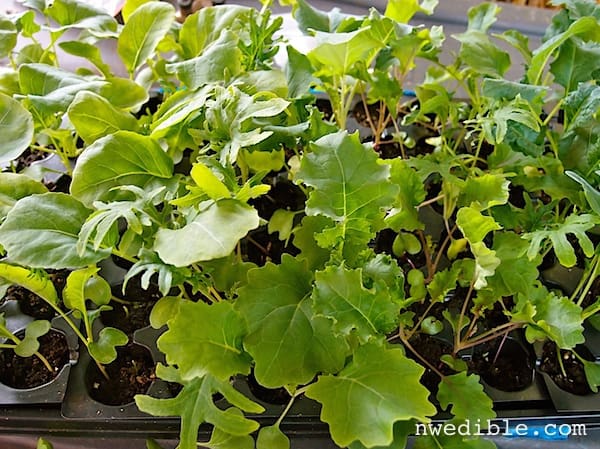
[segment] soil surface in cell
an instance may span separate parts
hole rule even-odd
[[[508,392],[519,391],[525,389],[533,382],[534,372],[534,366],[532,358],[526,349],[517,342],[511,339],[507,339],[503,341],[499,338],[490,343],[477,348],[469,365],[472,370],[479,374],[484,381],[489,385],[499,390]]]
[[[570,351],[564,350],[560,350],[561,363],[558,361],[556,345],[550,341],[544,344],[540,369],[544,372],[548,374],[558,387],[570,393],[577,395],[585,395],[593,393],[592,392],[586,379],[583,363]],[[574,349],[580,356],[586,360],[594,360],[593,356],[587,348],[583,346],[578,346]]]
[[[0,382],[10,387],[18,389],[27,389],[37,387],[45,384],[53,380],[58,374],[64,365],[69,362],[69,350],[66,338],[61,332],[51,330],[46,334],[39,338],[40,347],[38,352],[43,355],[54,369],[51,372],[36,355],[29,357],[21,357],[15,354],[12,349],[7,349],[0,351]]]
[[[4,301],[12,300],[16,300],[19,304],[20,311],[36,319],[49,320],[53,318],[56,314],[55,310],[45,301],[39,296],[23,287],[13,285],[7,289]],[[69,270],[58,270],[53,272],[48,273],[50,279],[53,283],[60,298],[62,295],[62,291],[66,283],[66,279],[69,273]]]
[[[155,365],[148,349],[134,344],[129,344],[117,349],[117,359],[111,363],[104,366],[108,379],[101,372],[94,362],[90,362],[86,375],[86,382],[89,394],[94,400],[107,405],[123,405],[133,402],[135,394],[145,394],[155,378]]]
[[[445,341],[428,335],[416,334],[411,338],[410,343],[413,349],[432,366],[445,375],[450,375],[456,372],[446,364],[440,360],[442,356],[452,353],[452,345]],[[438,390],[440,379],[439,375],[433,371],[430,367],[426,365],[411,351],[407,349],[407,356],[425,367],[426,370],[420,381],[431,393],[436,394]]]
[[[253,395],[258,399],[264,402],[272,404],[281,405],[286,404],[290,401],[291,397],[285,388],[270,389],[260,385],[252,373],[247,378],[248,386]]]

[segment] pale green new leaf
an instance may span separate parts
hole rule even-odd
[[[426,194],[424,185],[416,171],[410,167],[401,159],[394,159],[390,162],[391,170],[390,180],[399,187],[397,198],[394,202],[394,208],[391,210],[386,218],[386,222],[390,227],[396,231],[404,230],[411,231],[419,229],[423,229],[424,225],[419,218],[417,206],[425,200]]]
[[[537,230],[523,235],[525,239],[530,240],[530,244],[527,255],[530,260],[542,252],[542,246],[549,240],[560,263],[566,267],[572,267],[577,263],[577,259],[574,248],[567,238],[567,234],[572,234],[578,241],[584,253],[587,257],[592,257],[594,253],[594,245],[586,233],[586,232],[600,222],[599,218],[594,215],[586,214],[578,215],[574,213],[567,217],[563,223],[554,223],[541,230]]]
[[[156,179],[171,178],[173,169],[173,161],[165,152],[154,139],[127,131],[119,131],[114,134],[108,135],[96,141],[82,152],[73,173],[73,180],[71,186],[71,194],[85,204],[90,205],[96,200],[102,199],[112,188],[124,185],[133,185],[143,188]]]
[[[388,289],[377,286],[370,289],[364,288],[361,269],[349,270],[343,267],[331,266],[324,270],[316,273],[316,280],[313,295],[313,307],[316,313],[332,319],[334,323],[334,330],[341,335],[349,335],[354,332],[361,341],[365,342],[374,336],[392,331],[397,324],[399,306],[393,299]]]
[[[25,288],[51,304],[58,305],[59,299],[53,283],[48,276],[41,276],[39,272],[36,272],[27,268],[11,265],[4,263],[0,263],[0,278],[7,281],[10,284],[18,285]]]
[[[479,381],[479,376],[474,374],[467,375],[464,371],[456,374],[444,377],[440,383],[437,397],[443,410],[446,410],[451,403],[452,405],[450,412],[460,421],[469,420],[472,430],[477,422],[486,423],[497,416],[493,409],[493,401],[484,391],[482,386]]]
[[[456,223],[462,234],[466,237],[470,244],[474,244],[483,241],[487,234],[492,231],[501,229],[501,226],[495,221],[493,217],[484,215],[475,207],[461,207],[457,214]]]
[[[38,339],[49,331],[51,327],[51,323],[46,320],[37,320],[28,324],[25,330],[25,336],[14,348],[14,353],[21,357],[31,357],[39,350],[39,343]]]
[[[59,47],[66,52],[72,55],[81,57],[86,59],[90,62],[106,77],[111,77],[111,67],[103,61],[101,52],[97,46],[81,41],[67,41],[59,43]]]
[[[31,178],[25,175],[8,172],[4,173],[0,173],[0,223],[5,217],[19,199],[35,194],[47,193],[47,189],[42,183]]]
[[[97,339],[88,344],[88,350],[91,357],[100,364],[108,364],[114,361],[117,357],[116,347],[126,345],[129,340],[128,336],[121,330],[111,327],[104,327],[100,332]]]
[[[159,43],[168,32],[175,19],[175,10],[172,5],[162,2],[149,2],[142,5],[131,14],[127,23],[123,28],[119,37],[117,49],[119,55],[123,61],[129,73],[135,72],[154,52]]]
[[[5,249],[13,262],[35,268],[79,268],[93,264],[107,257],[111,251],[103,249],[96,252],[88,246],[80,255],[77,251],[77,242],[79,233],[90,212],[84,205],[72,196],[60,193],[47,193],[39,195],[32,195],[19,200],[11,210],[0,228],[0,243]]]
[[[77,132],[88,146],[100,138],[117,132],[121,130],[134,131],[138,131],[138,123],[134,116],[129,113],[115,107],[105,98],[92,92],[82,91],[77,94],[70,105],[67,111],[70,120],[73,124]]]
[[[244,347],[252,356],[255,362],[254,375],[260,384],[269,388],[309,383],[319,372],[336,372],[343,367],[348,349],[344,340],[333,335],[332,322],[323,317],[315,316],[311,308],[309,297],[312,289],[312,273],[308,269],[305,261],[298,261],[284,254],[280,265],[268,264],[264,267],[248,271],[248,284],[239,290],[235,306],[247,320],[249,331],[244,340]]]
[[[98,306],[108,304],[111,298],[110,287],[106,281],[97,275],[99,268],[93,266],[71,272],[67,278],[66,284],[63,290],[63,300],[66,307],[72,310],[76,310],[83,314],[87,312],[86,300],[90,300]],[[96,282],[103,282],[106,288],[96,288],[92,290],[88,287],[93,279]]]
[[[584,369],[587,381],[591,389],[594,393],[598,393],[598,386],[600,386],[600,363],[588,361],[583,361]]]
[[[407,24],[413,17],[417,13],[424,13],[428,15],[431,15],[438,3],[438,0],[390,0],[387,4],[384,15],[393,19],[400,23]]]
[[[497,5],[492,3],[484,3],[471,7],[468,11],[468,30],[477,30],[483,32],[487,32],[496,21],[501,8]]]
[[[357,440],[367,447],[390,445],[394,438],[394,423],[414,419],[425,422],[437,412],[435,408],[428,400],[429,391],[418,382],[425,369],[405,356],[403,349],[399,348],[390,349],[372,343],[359,347],[356,351],[352,361],[337,375],[320,376],[318,381],[308,387],[306,395],[322,404],[321,420],[329,424],[330,433],[336,444],[344,448]]]
[[[510,183],[503,174],[497,174],[488,173],[477,177],[469,177],[466,182],[459,199],[459,204],[472,207],[482,211],[494,206],[507,203],[509,195],[509,187]]]
[[[164,262],[180,267],[186,266],[193,263],[225,257],[231,253],[240,239],[259,225],[259,217],[256,210],[236,200],[222,200],[212,204],[200,212],[181,229],[160,229],[156,234],[154,249]]]
[[[81,29],[99,37],[116,37],[117,24],[116,20],[104,10],[96,7],[88,3],[75,0],[54,0],[46,3],[51,5],[44,10],[44,14],[53,19],[61,26],[59,30],[53,30],[60,32],[72,28]]]
[[[202,377],[209,373],[215,378],[226,380],[237,374],[248,374],[250,370],[250,359],[244,352],[242,348],[242,340],[246,333],[246,326],[242,317],[233,309],[233,305],[225,301],[210,305],[201,301],[195,303],[188,301],[179,303],[178,313],[168,323],[169,329],[159,338],[157,343],[160,350],[165,354],[167,362],[172,365],[177,365],[184,380],[189,380]]]
[[[226,432],[217,427],[214,427],[209,442],[203,443],[198,443],[198,446],[213,449],[255,449],[255,445],[254,438],[250,435],[233,435]],[[225,413],[231,414],[239,418],[243,418],[243,411],[232,407],[225,410]]]
[[[278,426],[268,426],[266,427],[262,427],[260,430],[257,438],[256,449],[290,449],[290,441],[288,437],[280,430]]]
[[[0,93],[0,129],[2,134],[2,138],[0,142],[0,164],[11,161],[21,155],[29,146],[33,137],[34,128],[33,119],[31,113],[26,109],[16,100],[7,95]]]
[[[15,25],[12,20],[2,14],[0,17],[0,58],[6,58],[17,44],[17,38],[18,34],[17,29]]]
[[[584,193],[589,205],[593,212],[600,216],[600,192],[588,183],[586,179],[585,179],[577,173],[572,171],[565,171],[565,174],[575,181],[579,183],[583,187]]]
[[[238,392],[230,383],[229,379],[222,381],[208,375],[201,378],[196,378],[185,384],[182,390],[175,399],[158,399],[143,395],[136,395],[135,400],[137,405],[140,410],[155,416],[181,416],[181,427],[179,449],[197,449],[198,429],[202,423],[207,422],[229,435],[240,436],[248,435],[259,428],[259,424],[240,415],[219,409],[213,402],[213,393],[221,393],[229,403],[247,412],[262,413],[264,408]]]
[[[500,265],[501,261],[496,255],[495,251],[487,248],[483,242],[477,242],[475,243],[470,243],[471,251],[475,257],[475,271],[474,288],[478,290],[486,286],[487,286],[487,277],[492,276],[495,272],[496,268]]]

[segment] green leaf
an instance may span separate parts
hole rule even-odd
[[[149,319],[151,326],[155,329],[159,329],[163,326],[167,325],[168,321],[174,318],[178,315],[180,306],[184,301],[182,298],[174,296],[164,296],[156,302],[152,309]]]
[[[24,108],[19,102],[4,94],[0,93],[0,127],[2,130],[2,139],[0,143],[0,164],[15,159],[28,148],[32,140],[34,130],[32,114]]]
[[[58,305],[59,299],[53,283],[48,276],[41,276],[39,272],[26,268],[11,265],[4,263],[0,263],[0,279],[6,280],[10,285],[14,284],[23,287],[52,304]]]
[[[552,223],[544,229],[524,234],[523,238],[530,240],[530,244],[527,255],[530,260],[534,258],[542,252],[542,245],[549,240],[560,263],[566,267],[572,267],[577,263],[577,259],[574,248],[568,239],[567,235],[572,233],[578,241],[584,253],[587,257],[592,257],[594,253],[594,246],[586,232],[600,222],[597,216],[586,214],[578,215],[574,213],[567,217],[563,223]]]
[[[236,200],[223,200],[213,203],[199,213],[183,227],[177,230],[165,229],[160,229],[156,234],[154,249],[164,262],[180,267],[186,266],[198,262],[225,257],[232,252],[240,239],[259,225],[259,217],[256,210]]]
[[[116,133],[120,130],[137,131],[138,127],[137,121],[133,115],[116,108],[106,99],[92,92],[83,91],[77,94],[69,107],[68,112],[69,118],[75,127],[76,130],[88,146],[98,139],[107,135]]]
[[[201,302],[194,303],[188,301],[179,303],[178,313],[168,322],[169,328],[158,340],[158,348],[165,353],[168,364],[177,365],[184,380],[202,377],[208,373],[218,379],[226,380],[237,374],[248,374],[250,370],[250,361],[242,348],[242,339],[246,333],[246,326],[241,316],[233,308],[233,304],[226,302],[221,302],[211,305]]]
[[[481,176],[475,177],[470,177],[467,179],[459,199],[459,203],[481,211],[485,210],[497,205],[506,204],[509,196],[509,187],[510,183],[503,174],[496,174],[486,173]]]
[[[555,81],[565,88],[565,92],[569,92],[575,90],[579,83],[589,81],[594,79],[594,73],[600,69],[600,44],[593,42],[587,42],[577,39],[569,39],[561,46],[560,51],[557,57],[550,66],[550,70],[554,75]]]
[[[456,223],[461,232],[471,244],[482,242],[488,233],[495,230],[500,230],[501,226],[497,223],[495,221],[493,217],[482,215],[480,211],[473,207],[464,207],[459,209],[457,214]]]
[[[543,97],[549,92],[549,88],[544,86],[537,86],[501,79],[485,78],[482,83],[482,92],[484,96],[499,100],[509,101],[519,96],[530,104],[543,103]]]
[[[311,86],[315,81],[313,74],[313,68],[307,56],[300,52],[290,45],[286,46],[288,62],[285,68],[285,72],[289,89],[289,97],[292,98],[302,97],[308,93]]]
[[[451,403],[452,405],[450,411],[459,421],[468,420],[474,427],[476,422],[486,423],[497,416],[493,409],[493,402],[488,395],[484,392],[483,387],[479,381],[479,376],[474,374],[467,375],[465,371],[456,374],[444,377],[440,383],[437,397],[443,410],[446,410]]]
[[[461,34],[452,36],[461,43],[459,55],[460,59],[471,68],[474,72],[496,78],[502,77],[509,68],[511,63],[509,54],[491,42],[487,35],[481,31],[473,29]]]
[[[593,212],[600,216],[600,192],[589,184],[584,178],[577,173],[572,171],[565,171],[565,174],[578,183],[583,187],[584,193],[589,205]]]
[[[598,393],[598,386],[600,386],[600,363],[593,362],[589,361],[582,361],[587,381],[591,389],[594,393]]]
[[[250,435],[233,435],[226,432],[217,427],[214,427],[210,440],[206,443],[198,443],[199,447],[204,447],[212,449],[255,449],[255,445],[253,437]],[[225,412],[239,418],[243,418],[243,414],[239,409],[231,407],[225,410]]]
[[[306,34],[316,31],[320,31],[327,32],[332,31],[330,21],[328,14],[315,8],[304,0],[298,0],[294,2],[293,15],[301,31]]]
[[[255,421],[249,420],[239,414],[222,410],[213,404],[213,393],[221,393],[229,403],[246,411],[260,414],[264,411],[263,407],[253,402],[230,386],[229,379],[224,381],[218,380],[209,375],[202,378],[197,378],[185,384],[176,398],[170,399],[156,399],[149,396],[139,395],[135,397],[136,404],[140,410],[155,416],[181,416],[181,427],[179,449],[197,449],[198,429],[203,422],[208,422],[227,434],[237,436],[245,436],[257,430],[260,425]]]
[[[297,214],[295,212],[282,209],[277,209],[273,214],[268,224],[268,232],[272,234],[277,232],[280,240],[286,241],[290,236],[292,231],[294,219]]]
[[[264,267],[248,271],[248,284],[239,290],[235,308],[246,318],[249,331],[244,340],[244,347],[252,356],[255,362],[254,374],[260,384],[269,388],[274,388],[289,385],[305,384],[311,381],[318,372],[337,372],[343,367],[347,350],[344,340],[333,335],[331,321],[323,317],[315,316],[311,308],[309,296],[312,288],[312,274],[307,268],[306,262],[296,260],[284,254],[280,265],[268,264]]]
[[[419,218],[417,206],[425,200],[426,194],[423,183],[415,170],[410,167],[401,159],[395,159],[390,162],[391,170],[390,181],[399,187],[397,198],[394,203],[394,207],[390,212],[386,218],[386,224],[396,231],[404,230],[411,231],[419,229],[423,229],[424,225]]]
[[[99,37],[114,37],[117,29],[117,23],[115,19],[104,10],[93,6],[87,3],[75,0],[55,0],[47,3],[52,4],[44,10],[44,14],[56,21],[62,27],[58,31],[63,31],[70,28],[75,28],[85,30],[90,33]]]
[[[490,116],[483,120],[483,127],[486,139],[493,144],[499,144],[503,142],[514,123],[523,125],[531,130],[538,132],[541,130],[538,122],[538,118],[533,112],[530,105],[519,97],[517,98],[505,105],[492,109]]]
[[[98,140],[83,151],[73,172],[73,180],[71,186],[71,194],[85,204],[90,206],[95,200],[102,199],[112,188],[124,185],[133,185],[143,188],[157,178],[171,178],[173,170],[173,161],[163,150],[154,139],[136,134],[128,131],[119,131],[114,134],[108,135]]]
[[[17,38],[18,34],[17,29],[14,23],[7,17],[3,15],[0,15],[0,58],[6,58],[17,44]]]
[[[72,310],[77,310],[83,314],[87,313],[86,300],[91,299],[97,306],[109,304],[111,297],[110,288],[105,280],[96,275],[99,270],[96,266],[86,268],[74,271],[69,274],[62,294],[64,303],[66,307]],[[94,294],[88,287],[90,281],[95,278],[102,280],[108,288],[101,288],[97,290],[100,294]]]
[[[293,230],[294,240],[294,245],[302,251],[298,257],[308,261],[310,270],[315,270],[322,267],[330,258],[330,250],[319,247],[314,237],[326,228],[333,226],[333,221],[323,216],[305,216],[302,220],[300,226]]]
[[[5,172],[7,173],[0,173],[0,223],[5,217],[19,199],[35,194],[47,193],[47,188],[40,182],[28,177],[27,175]]]
[[[325,270],[316,273],[316,280],[313,295],[313,307],[316,313],[332,319],[334,323],[334,329],[338,334],[349,335],[354,331],[360,340],[366,342],[374,335],[390,332],[396,326],[399,312],[399,305],[394,302],[388,289],[378,286],[367,290],[363,285],[361,269],[349,270],[343,267],[330,266]]]
[[[251,8],[244,6],[230,4],[217,8],[203,8],[191,15],[187,17],[181,28],[179,35],[179,41],[182,47],[185,59],[192,59],[199,55],[210,45],[221,38],[223,30],[228,30],[236,34],[242,29],[243,25],[249,21],[251,16]]]
[[[267,426],[260,429],[257,440],[256,449],[290,449],[290,441],[288,437],[280,430],[278,426]]]
[[[153,1],[144,4],[138,7],[131,15],[127,23],[123,28],[119,37],[117,49],[118,53],[130,74],[136,71],[154,52],[159,43],[168,32],[175,19],[175,10],[172,5],[162,2],[157,2]]]
[[[350,135],[343,131],[323,137],[311,145],[311,152],[303,157],[298,179],[316,189],[311,191],[306,206],[307,215],[322,215],[330,218],[336,222],[336,227],[326,230],[335,237],[333,246],[338,243],[338,239],[361,247],[374,236],[374,224],[384,216],[384,207],[390,206],[397,192],[397,187],[389,182],[389,166],[377,163],[377,154],[361,144],[357,133]],[[353,243],[348,236],[352,237]]]
[[[479,242],[470,244],[471,251],[475,257],[474,288],[478,290],[488,285],[486,278],[493,275],[496,269],[501,263],[500,259],[495,255],[495,251],[487,248],[483,242]]]
[[[231,193],[224,183],[211,171],[209,167],[200,162],[193,164],[193,166],[190,175],[198,187],[210,198],[214,200],[217,200],[231,197]]]
[[[140,6],[154,0],[126,0],[121,11],[124,23],[128,22],[129,18],[136,9]]]
[[[591,32],[598,34],[600,28],[595,17],[582,17],[570,25],[567,30],[547,40],[533,52],[531,63],[528,68],[526,73],[527,81],[531,84],[537,85],[541,82],[543,73],[548,61],[556,49],[573,36],[580,34]]]
[[[554,341],[561,349],[570,349],[584,341],[582,322],[582,309],[568,298],[558,296],[539,285],[537,285],[526,294],[518,294],[517,303],[512,316],[512,321],[529,323],[526,329],[526,337],[531,342],[548,338]]]
[[[393,19],[400,23],[407,24],[413,17],[417,13],[424,13],[428,15],[431,15],[438,3],[438,0],[390,0],[387,4],[384,15]]]
[[[490,28],[497,20],[497,16],[501,9],[498,5],[491,3],[482,3],[482,4],[469,8],[468,13],[468,30],[477,30],[483,32],[487,32]]]
[[[238,36],[229,30],[225,29],[218,39],[206,48],[200,56],[180,62],[167,65],[167,70],[171,73],[175,73],[180,80],[184,83],[187,88],[195,90],[204,85],[210,83],[215,83],[230,79],[236,76],[242,72],[241,59],[241,52],[238,45]]]
[[[322,404],[321,420],[329,424],[330,433],[335,443],[344,448],[357,440],[366,447],[391,445],[394,437],[394,423],[414,419],[425,422],[436,413],[436,409],[428,400],[429,391],[420,384],[419,380],[425,369],[406,357],[402,348],[389,349],[375,344],[368,344],[357,348],[352,361],[337,375],[320,376],[317,382],[308,387],[306,395]]]
[[[86,59],[99,69],[102,74],[106,77],[111,77],[111,67],[103,62],[100,50],[97,46],[85,42],[77,41],[67,41],[59,43],[60,48],[71,55],[78,56]]]
[[[49,331],[51,327],[50,321],[44,320],[35,320],[27,325],[24,338],[14,347],[14,353],[21,357],[31,357],[38,351],[39,347],[38,339]]]
[[[89,353],[92,358],[99,363],[104,364],[108,364],[114,361],[117,357],[116,346],[125,346],[128,342],[128,338],[125,333],[118,329],[110,327],[103,327],[96,341],[93,341],[88,344]]]
[[[53,445],[48,441],[40,437],[37,441],[36,449],[53,449]]]
[[[112,77],[107,79],[107,84],[103,85],[99,92],[104,97],[115,107],[134,111],[139,109],[144,104],[148,101],[149,96],[147,91],[141,86],[134,81],[126,78]]]
[[[379,446],[368,448],[359,441],[355,441],[347,447],[350,449],[406,449],[409,435],[413,434],[415,430],[415,425],[413,421],[399,421],[395,422],[393,430],[394,434],[393,441],[391,445],[383,447],[384,446]]]
[[[93,264],[105,258],[110,254],[109,250],[94,251],[88,246],[80,256],[76,250],[79,231],[90,212],[83,204],[71,196],[60,193],[47,193],[39,195],[32,195],[19,200],[11,210],[0,228],[0,243],[5,249],[13,262],[35,268],[50,268],[57,269],[68,268],[75,269]]]
[[[202,113],[203,108],[213,91],[212,86],[207,86],[194,92],[187,90],[178,91],[164,101],[161,105],[159,109],[154,115],[154,119],[151,126],[152,132],[152,137],[158,139],[169,135],[174,132],[179,132],[180,124],[183,122],[194,120]]]

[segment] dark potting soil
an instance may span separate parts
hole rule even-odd
[[[543,347],[542,357],[540,370],[548,374],[558,387],[570,393],[577,395],[587,395],[592,393],[588,383],[587,382],[583,365],[571,351],[565,350],[560,350],[560,355],[566,376],[564,375],[557,358],[557,346],[552,342],[546,342]],[[594,357],[585,346],[579,345],[574,349],[583,359],[593,361]]]
[[[264,180],[272,186],[268,193],[248,202],[258,211],[260,218],[268,220],[272,217],[276,210],[281,209],[291,211],[297,211],[304,210],[307,197],[302,190],[294,183],[286,179],[281,179],[279,175],[269,176]]]
[[[291,397],[285,388],[270,389],[260,385],[252,373],[247,377],[248,386],[252,394],[258,399],[264,402],[277,405],[281,405],[289,403]]]
[[[247,261],[252,262],[260,266],[264,266],[267,262],[280,263],[283,254],[291,254],[293,257],[301,252],[290,242],[286,245],[285,241],[280,240],[277,233],[269,234],[267,228],[264,226],[250,232],[241,242],[241,247],[242,253]]]
[[[480,375],[483,380],[489,385],[499,390],[509,392],[520,391],[530,386],[533,381],[534,375],[534,361],[530,352],[519,343],[512,339],[505,339],[499,338],[494,341],[476,348],[469,364],[469,368]]]
[[[36,355],[29,357],[18,357],[11,348],[0,351],[0,382],[10,387],[18,389],[27,389],[37,387],[52,381],[69,361],[69,348],[65,335],[62,333],[51,329],[48,333],[39,338],[40,346],[38,352],[42,354],[54,369],[51,373]]]
[[[323,115],[324,120],[328,121],[332,121],[331,120],[333,116],[333,108],[332,108],[330,100],[325,98],[317,98],[315,102],[315,105],[317,108]]]
[[[14,300],[18,301],[21,312],[37,319],[51,320],[56,314],[55,310],[45,301],[39,296],[23,287],[17,286],[10,286],[7,290],[4,300]],[[48,274],[55,287],[59,298],[62,296],[62,291],[66,283],[66,279],[69,273],[69,270],[49,270]]]
[[[350,113],[360,125],[367,128],[371,127],[368,116],[366,111],[368,110],[368,114],[374,126],[377,126],[378,122],[379,122],[382,111],[384,115],[384,121],[388,115],[386,106],[384,104],[383,106],[378,102],[366,105],[363,101],[359,101],[354,106]]]
[[[127,346],[117,348],[117,359],[104,367],[108,376],[108,379],[102,374],[94,362],[90,362],[86,374],[86,386],[91,397],[98,402],[108,405],[124,405],[132,402],[136,394],[146,393],[151,384],[155,379],[155,364],[148,349],[139,345],[129,343]]]
[[[440,359],[443,355],[452,354],[452,345],[449,343],[433,336],[422,334],[415,334],[410,341],[412,348],[424,359],[444,375],[451,375],[457,373]],[[425,372],[420,381],[432,394],[436,394],[439,387],[440,377],[432,369],[427,366],[411,351],[407,349],[406,353],[408,357],[425,367]]]
[[[72,179],[69,175],[63,175],[55,181],[46,183],[45,184],[49,191],[53,192],[66,193],[70,193],[70,187]]]

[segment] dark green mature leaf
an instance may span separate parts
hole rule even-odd
[[[168,399],[157,399],[143,395],[136,395],[135,400],[139,409],[155,416],[181,416],[181,428],[179,449],[197,449],[198,428],[203,422],[207,422],[229,435],[240,436],[248,435],[259,428],[259,424],[255,421],[246,419],[243,415],[222,410],[213,404],[213,393],[221,393],[228,402],[234,406],[246,411],[256,413],[262,413],[265,409],[234,389],[229,380],[220,380],[208,375],[202,378],[196,378],[185,384],[176,398]]]
[[[95,251],[88,247],[82,255],[78,254],[76,248],[79,232],[90,212],[81,202],[69,195],[58,193],[47,193],[39,195],[32,195],[19,200],[9,213],[4,222],[0,227],[0,243],[5,249],[13,262],[35,268],[51,268],[55,269],[70,268],[78,268],[95,263],[107,257],[110,251],[106,250]]]
[[[3,15],[0,15],[0,58],[4,58],[7,57],[16,45],[18,32],[16,27],[12,20]]]
[[[175,10],[172,5],[164,2],[149,2],[142,5],[133,12],[123,29],[118,39],[118,43],[117,50],[127,69],[131,73],[135,72],[154,52],[159,43],[169,30],[175,19]]]
[[[362,274],[362,269],[349,270],[343,267],[330,266],[325,270],[316,273],[316,280],[313,295],[313,307],[316,313],[332,319],[334,323],[334,328],[337,333],[344,335],[349,335],[354,331],[362,341],[367,341],[374,335],[390,332],[396,326],[399,312],[399,306],[392,298],[388,289],[378,286],[367,290],[363,285]]]
[[[468,30],[477,30],[483,32],[487,32],[496,21],[501,8],[497,5],[492,3],[483,3],[481,4],[470,8],[468,12]]]
[[[318,381],[307,389],[306,395],[322,404],[321,420],[329,424],[330,432],[333,439],[339,446],[345,447],[357,440],[367,447],[390,445],[394,438],[394,423],[414,419],[421,421],[429,421],[428,417],[436,413],[435,408],[427,399],[430,392],[418,382],[425,369],[415,362],[407,358],[401,348],[390,349],[371,343],[356,349],[352,362],[337,375],[320,376]]]
[[[600,363],[589,361],[582,361],[587,381],[590,388],[594,393],[598,393],[598,386],[600,386]]]
[[[315,316],[311,308],[309,296],[312,289],[312,273],[307,268],[306,262],[297,260],[285,255],[280,265],[268,264],[261,268],[248,271],[248,284],[239,290],[235,306],[247,320],[249,332],[244,341],[244,347],[252,356],[255,362],[254,374],[261,385],[272,388],[288,385],[307,384],[319,372],[338,372],[343,366],[348,349],[344,340],[333,335],[332,322],[324,317]]]
[[[583,83],[565,98],[564,106],[566,127],[559,141],[559,154],[565,168],[576,168],[583,172],[588,172],[592,162],[590,157],[600,144],[600,122],[596,116],[597,112],[600,108],[600,87],[593,83]]]
[[[307,56],[300,52],[290,45],[286,47],[287,50],[288,62],[285,69],[289,91],[290,98],[302,97],[308,93],[311,86],[316,81],[313,75],[313,68]]]
[[[560,263],[566,267],[572,267],[577,263],[577,259],[574,248],[567,238],[568,233],[574,235],[578,241],[584,253],[587,257],[592,257],[594,253],[594,245],[587,235],[586,232],[600,222],[597,216],[586,214],[578,215],[574,213],[567,217],[563,223],[554,223],[544,229],[534,231],[523,235],[525,239],[530,240],[530,245],[526,255],[532,259],[541,253],[542,244],[546,243],[549,240]]]
[[[338,226],[326,230],[328,239],[334,242],[327,246],[336,246],[340,239],[348,241],[349,234],[357,245],[368,242],[373,236],[373,223],[384,217],[383,208],[391,205],[398,188],[389,181],[389,167],[378,163],[376,153],[361,144],[357,133],[350,135],[343,131],[323,137],[311,145],[311,151],[303,158],[298,178],[315,189],[310,193],[306,207],[307,215],[323,215],[335,221]]]
[[[224,29],[228,30],[236,34],[251,17],[251,8],[233,4],[224,6],[217,8],[203,8],[191,15],[187,17],[179,33],[179,41],[182,47],[185,59],[192,59],[199,55],[211,44],[219,39]]]
[[[225,301],[210,305],[200,301],[196,303],[186,301],[180,303],[177,315],[168,322],[169,329],[158,340],[158,348],[165,353],[168,364],[177,365],[184,380],[189,380],[202,377],[209,373],[217,379],[226,380],[237,374],[248,374],[250,370],[250,361],[242,348],[242,339],[246,334],[246,325],[242,317],[233,309],[233,305]]]
[[[332,227],[334,224],[332,220],[319,214],[318,216],[307,216],[302,219],[300,226],[293,231],[294,239],[294,246],[301,250],[301,254],[297,257],[307,260],[312,271],[320,268],[330,259],[330,250],[320,247],[315,240],[315,235],[321,233],[324,229]]]
[[[0,142],[0,163],[7,162],[17,158],[22,152],[26,150],[32,141],[34,128],[31,113],[26,109],[16,100],[7,95],[0,93],[0,128],[2,131],[2,138]]]
[[[222,200],[212,204],[201,211],[181,229],[161,229],[157,232],[155,241],[154,248],[164,262],[180,267],[186,266],[197,262],[210,260],[228,256],[234,249],[238,241],[250,231],[259,226],[259,218],[257,210],[236,200]]]
[[[199,447],[214,449],[255,449],[255,445],[254,438],[250,435],[233,435],[226,432],[217,427],[214,427],[209,442],[203,443],[198,443]],[[241,418],[243,418],[243,412],[236,408],[231,407],[225,410],[225,412],[234,416]]]
[[[503,79],[499,79],[485,78],[482,83],[482,93],[486,96],[498,100],[512,100],[518,95],[524,100],[533,105],[539,104],[543,104],[543,97],[549,92],[549,88],[542,86],[536,86],[528,84],[520,83]]]
[[[241,59],[241,52],[238,45],[239,36],[229,30],[225,29],[217,40],[210,45],[198,56],[194,58],[172,64],[167,65],[167,70],[172,73],[175,73],[188,89],[195,90],[206,84],[220,82],[231,79],[242,72]]]
[[[556,49],[573,36],[585,33],[593,33],[597,35],[600,31],[600,24],[599,26],[595,17],[582,17],[570,25],[567,30],[547,40],[533,52],[533,56],[526,73],[527,80],[530,84],[539,85],[546,66],[549,60]]]
[[[577,173],[572,171],[565,171],[565,174],[575,181],[579,183],[583,187],[584,193],[589,205],[593,212],[600,216],[600,192],[589,184],[586,179],[585,179]]]
[[[570,92],[576,89],[579,83],[592,80],[596,71],[600,70],[600,44],[595,42],[585,42],[579,39],[569,39],[561,46],[560,51],[557,57],[550,66],[550,70],[554,75],[556,82],[565,88],[565,92]]]
[[[516,307],[512,313],[512,321],[528,323],[526,330],[526,336],[529,341],[542,340],[549,338],[555,342],[561,349],[570,349],[584,341],[582,321],[582,308],[566,297],[558,297],[541,285],[537,285],[526,294],[518,294]]]
[[[82,152],[73,173],[73,180],[71,186],[71,194],[89,206],[96,200],[101,199],[113,188],[124,185],[133,185],[144,188],[153,180],[172,177],[173,161],[163,150],[154,139],[136,134],[128,131],[119,131],[114,134],[108,135],[96,141]]]
[[[509,54],[493,44],[484,32],[474,29],[458,35],[452,36],[461,42],[459,57],[465,63],[474,71],[480,74],[498,78],[503,76],[510,66],[510,58]]]
[[[8,173],[0,173],[0,223],[5,217],[19,199],[35,194],[41,194],[47,192],[47,188],[42,183],[22,174]]]
[[[486,423],[497,416],[493,409],[493,402],[487,394],[483,391],[483,387],[479,382],[479,376],[474,374],[469,375],[465,372],[461,372],[453,375],[444,377],[440,383],[437,397],[443,409],[447,409],[450,404],[452,404],[450,411],[459,421],[468,420],[474,427],[476,422]]]
[[[111,327],[104,327],[100,332],[97,339],[88,344],[88,348],[90,356],[99,363],[106,364],[113,362],[117,357],[116,347],[126,345],[130,339],[128,337],[122,330]]]
[[[76,95],[67,112],[70,120],[73,124],[77,132],[88,145],[100,138],[110,134],[113,134],[120,130],[137,131],[138,127],[137,121],[134,116],[113,106],[110,102],[103,97],[92,92],[81,91]]]
[[[51,323],[46,320],[36,320],[27,325],[24,338],[14,347],[14,353],[21,357],[31,357],[39,350],[39,343],[38,339],[49,331],[51,327]]]

